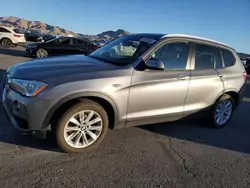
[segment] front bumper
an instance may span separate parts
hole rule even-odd
[[[30,48],[26,47],[26,53],[31,56],[35,56],[36,52],[36,49],[32,48]]]
[[[33,135],[39,138],[43,139],[47,136],[46,135],[48,129],[42,129],[43,117],[43,115],[39,109],[35,110],[34,109],[34,105],[38,105],[33,102],[32,98],[27,98],[22,96],[16,92],[10,89],[8,91],[4,88],[2,97],[2,101],[5,113],[13,126],[24,134],[28,134]],[[38,106],[35,108],[39,108]]]

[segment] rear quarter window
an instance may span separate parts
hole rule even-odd
[[[224,62],[225,67],[233,66],[235,62],[235,58],[231,51],[224,49],[222,49],[222,54]]]
[[[24,30],[20,29],[13,29],[14,32],[20,34],[24,34],[26,32]]]

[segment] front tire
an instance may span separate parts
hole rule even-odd
[[[212,122],[214,127],[217,128],[221,128],[225,127],[228,122],[229,122],[232,117],[234,109],[234,101],[232,97],[226,94],[225,94],[217,100],[213,107],[212,112]]]
[[[47,50],[43,48],[39,48],[36,52],[36,57],[41,58],[49,57],[48,56],[48,51]]]
[[[57,125],[56,130],[56,140],[58,145],[64,152],[71,153],[81,153],[86,152],[93,149],[93,148],[97,147],[104,138],[107,132],[108,128],[108,116],[106,112],[102,106],[95,102],[90,100],[85,99],[79,103],[73,106],[68,110],[64,114]]]
[[[1,40],[1,45],[5,48],[10,48],[13,44],[11,40],[7,38],[5,38]]]

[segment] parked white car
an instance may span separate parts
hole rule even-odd
[[[20,29],[16,29],[11,27],[1,26],[0,27],[0,44],[5,48],[10,48],[11,46],[15,46],[19,44],[20,43],[25,43],[26,41],[23,31]]]

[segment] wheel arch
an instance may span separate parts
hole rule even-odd
[[[48,129],[50,124],[52,124],[52,125],[51,129],[53,129],[53,124],[55,124],[57,120],[57,117],[62,115],[67,109],[78,102],[83,99],[88,99],[98,103],[99,104],[106,110],[109,118],[109,129],[113,129],[118,116],[118,110],[116,105],[114,101],[109,97],[108,96],[101,93],[91,92],[83,92],[85,93],[80,93],[72,94],[61,99],[52,106],[46,115],[43,122],[43,129]]]
[[[214,100],[213,105],[214,105],[219,98],[226,94],[232,97],[234,101],[234,108],[236,108],[238,106],[240,98],[239,91],[236,91],[238,90],[231,88],[233,89],[229,89],[225,90],[217,96],[218,97]]]
[[[10,38],[8,37],[4,37],[0,39],[0,43],[3,41],[1,40],[8,39],[12,42],[12,44],[16,43]]]

